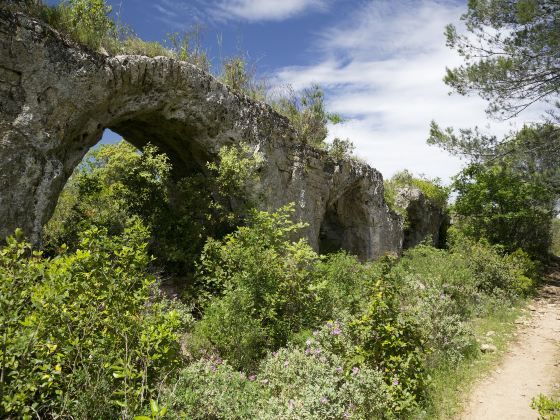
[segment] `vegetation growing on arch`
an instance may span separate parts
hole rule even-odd
[[[423,177],[414,177],[408,170],[404,170],[395,174],[392,178],[384,181],[384,197],[386,202],[392,210],[405,217],[405,209],[398,207],[396,200],[399,190],[406,188],[418,188],[424,195],[433,205],[442,209],[446,207],[450,189],[441,185],[440,179],[430,179]]]
[[[261,157],[246,145],[225,147],[220,151],[216,162],[208,163],[208,174],[197,173],[178,180],[173,178],[168,157],[149,144],[140,152],[129,143],[122,141],[118,144],[101,146],[90,151],[70,179],[62,193],[53,216],[44,229],[44,247],[52,253],[65,244],[73,250],[78,246],[80,233],[92,226],[105,228],[112,235],[120,235],[131,218],[139,217],[150,231],[149,252],[156,257],[155,265],[169,275],[183,277],[183,283],[188,283],[194,269],[194,262],[201,251],[207,236],[220,237],[229,232],[241,221],[242,205],[249,207],[253,204],[246,188],[255,182],[256,172],[261,162]],[[234,212],[231,203],[233,199],[238,207]]]

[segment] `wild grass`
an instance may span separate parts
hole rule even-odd
[[[513,307],[501,305],[486,316],[473,320],[473,326],[477,339],[481,343],[489,342],[487,333],[493,331],[492,342],[498,350],[493,353],[482,353],[478,350],[473,352],[457,364],[441,367],[432,373],[432,381],[427,408],[423,418],[447,420],[453,418],[460,414],[467,397],[477,381],[483,378],[492,371],[503,358],[509,345],[513,341],[516,328],[515,321],[525,313],[524,307],[527,301],[521,301]]]

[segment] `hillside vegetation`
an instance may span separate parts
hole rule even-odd
[[[481,325],[493,325],[505,331],[495,339],[505,341],[510,318],[537,287],[550,250],[559,253],[560,228],[554,212],[558,196],[557,167],[547,159],[550,152],[533,144],[558,145],[558,128],[553,122],[527,127],[501,143],[471,131],[443,130],[433,123],[429,142],[468,159],[468,164],[449,187],[405,171],[386,182],[386,201],[397,210],[394,198],[399,187],[419,188],[434,205],[449,209],[453,223],[441,250],[424,243],[399,255],[386,255],[376,261],[363,262],[343,251],[320,256],[305,239],[296,239],[305,225],[293,220],[293,203],[270,212],[258,211],[258,197],[251,196],[247,186],[257,182],[262,156],[243,145],[222,148],[216,161],[208,162],[204,173],[175,179],[169,158],[150,143],[139,151],[125,141],[92,149],[67,183],[51,220],[44,228],[42,249],[34,249],[18,229],[0,250],[0,418],[151,419],[173,418],[200,419],[400,419],[445,417],[461,389],[449,391],[461,374],[482,358],[481,341],[489,341]],[[162,55],[188,61],[208,71],[212,67],[193,34],[171,35],[167,45],[144,42],[111,18],[111,10],[104,0],[69,0],[51,8],[34,2],[8,1],[7,7],[23,7],[76,41],[99,52]],[[291,120],[302,142],[328,150],[334,159],[347,159],[354,149],[350,141],[337,139],[327,146],[327,125],[342,120],[325,109],[323,92],[318,86],[283,97],[270,97],[265,86],[256,80],[242,56],[226,60],[216,76],[234,90],[265,101]],[[465,89],[459,78],[473,76],[470,72],[457,71],[448,74],[448,82]],[[243,211],[232,211],[231,200],[241,204]],[[455,203],[447,203],[451,191]]]

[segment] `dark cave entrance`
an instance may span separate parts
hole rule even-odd
[[[367,201],[361,188],[361,184],[354,185],[354,187],[347,189],[345,193],[328,204],[320,226],[318,241],[318,245],[320,254],[325,254],[332,253],[344,250],[354,255],[360,256],[364,259],[371,254],[371,238],[374,224],[367,210]]]

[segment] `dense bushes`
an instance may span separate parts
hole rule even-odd
[[[51,253],[65,243],[71,250],[77,247],[80,233],[92,226],[105,227],[111,235],[120,234],[131,217],[139,217],[151,232],[148,251],[156,257],[156,265],[170,275],[188,277],[194,271],[194,262],[200,253],[208,236],[221,237],[239,223],[242,203],[248,202],[251,198],[245,193],[247,184],[255,182],[255,174],[260,162],[260,155],[252,153],[247,146],[226,147],[221,150],[217,162],[208,163],[207,175],[197,173],[179,180],[174,179],[168,158],[151,145],[145,146],[141,152],[123,140],[119,144],[105,145],[90,151],[70,179],[61,196],[54,214],[44,230],[44,246]],[[230,201],[235,199],[238,206],[236,214],[232,212]]]
[[[64,251],[50,260],[32,253],[21,240],[11,239],[2,252],[0,271],[4,333],[3,409],[15,416],[36,411],[45,415],[71,415],[75,418],[129,416],[148,412],[150,398],[171,417],[214,418],[406,418],[422,408],[430,394],[430,373],[477,353],[470,320],[503,305],[508,307],[529,290],[537,272],[524,253],[505,255],[499,248],[452,234],[448,251],[423,245],[406,252],[401,260],[386,257],[377,262],[363,263],[344,253],[318,257],[305,241],[291,239],[303,225],[292,222],[289,206],[274,213],[255,212],[249,224],[220,240],[208,239],[197,267],[193,294],[188,297],[197,322],[177,303],[172,304],[157,295],[152,275],[147,274],[149,259],[146,255],[147,231],[131,217],[119,235],[107,236],[107,228],[91,226],[80,237],[75,252]]]
[[[549,185],[537,177],[526,178],[522,173],[505,164],[490,166],[471,164],[457,176],[454,185],[458,195],[454,206],[457,222],[463,231],[475,239],[487,238],[491,243],[503,245],[510,252],[520,248],[536,257],[541,257],[547,254],[550,244],[550,233],[553,214],[554,193]]]
[[[246,367],[263,356],[265,350],[277,348],[285,344],[291,335],[305,328],[311,328],[326,316],[328,308],[326,304],[328,289],[314,273],[314,266],[319,257],[305,241],[290,242],[290,235],[302,226],[290,221],[290,208],[284,208],[274,213],[254,212],[251,227],[241,227],[234,233],[225,237],[223,241],[208,240],[201,257],[197,279],[202,288],[217,296],[208,303],[204,316],[195,328],[194,335],[197,340],[203,340],[236,367]]]
[[[2,327],[2,380],[0,384],[2,395],[2,412],[9,417],[45,417],[103,418],[128,417],[137,412],[157,395],[157,389],[171,371],[180,364],[179,331],[189,325],[190,315],[177,304],[171,304],[158,296],[155,278],[146,271],[150,260],[146,253],[147,232],[137,221],[125,227],[123,235],[109,237],[106,230],[93,228],[82,233],[77,252],[66,252],[52,259],[43,258],[40,253],[32,251],[19,235],[8,239],[8,245],[0,251],[0,323]]]

